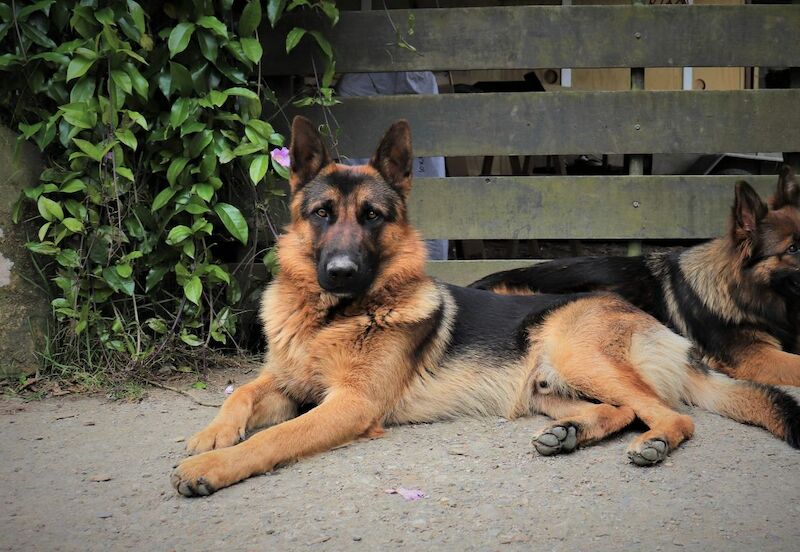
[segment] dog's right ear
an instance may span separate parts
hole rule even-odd
[[[296,116],[293,121],[292,126],[290,151],[291,163],[290,187],[293,194],[299,190],[314,178],[320,170],[331,162],[330,156],[319,132],[307,118],[300,116]]]
[[[790,165],[783,165],[779,174],[779,178],[776,193],[772,201],[772,208],[776,210],[786,206],[800,207],[800,183],[797,181],[795,173]]]
[[[738,240],[742,240],[755,237],[759,224],[766,216],[768,212],[768,207],[762,200],[756,191],[746,181],[740,181],[736,183],[735,196],[735,200],[733,208],[733,228],[734,238]]]

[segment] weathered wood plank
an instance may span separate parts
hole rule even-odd
[[[327,120],[338,122],[336,151],[343,156],[361,157],[370,155],[378,139],[393,121],[402,117],[409,120],[413,131],[415,152],[419,155],[526,155],[605,153],[610,154],[755,152],[760,151],[796,151],[800,143],[800,89],[748,91],[635,91],[613,92],[573,91],[495,94],[458,94],[434,96],[395,96],[346,98],[332,108]],[[321,124],[326,122],[321,107],[294,109]]]
[[[426,266],[426,271],[429,275],[451,284],[465,286],[484,276],[499,271],[525,267],[544,261],[538,260],[453,260],[449,261],[429,261]]]
[[[720,235],[726,228],[738,176],[574,176],[570,177],[481,177],[420,179],[415,183],[409,206],[412,221],[426,238],[471,239],[703,239]],[[772,176],[747,177],[764,198],[773,192],[778,178]]]
[[[800,6],[665,6],[536,6],[343,12],[337,26],[326,32],[336,52],[337,70],[343,72],[572,67],[782,66],[796,65],[800,55],[800,42],[796,38],[800,23]],[[311,54],[315,49],[311,37],[306,37],[291,55],[286,55],[282,34],[269,32],[266,36],[263,69],[266,74],[312,74]],[[295,26],[321,27],[307,18],[284,22],[285,31]],[[398,34],[394,26],[415,49],[416,53],[398,46]],[[408,34],[408,16],[414,14],[413,35]]]

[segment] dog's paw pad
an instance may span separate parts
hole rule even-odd
[[[639,466],[648,466],[656,464],[662,461],[667,457],[668,449],[666,442],[660,439],[650,439],[640,444],[634,449],[628,450],[628,456],[633,463]]]
[[[577,446],[577,428],[571,424],[560,424],[549,427],[543,430],[533,438],[532,443],[539,454],[546,456],[562,453],[572,452]]]

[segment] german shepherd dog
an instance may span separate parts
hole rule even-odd
[[[533,437],[533,445],[542,454],[564,453],[618,431],[639,417],[650,429],[632,441],[627,454],[636,465],[654,465],[694,433],[692,418],[673,410],[683,400],[742,422],[760,425],[795,447],[800,446],[800,405],[779,389],[734,380],[709,370],[699,360],[688,340],[671,332],[657,320],[611,294],[508,296],[443,284],[424,275],[425,249],[419,235],[408,223],[407,198],[411,188],[412,155],[410,129],[404,120],[391,125],[368,165],[354,167],[333,163],[316,128],[301,116],[293,121],[291,148],[291,221],[278,244],[280,272],[264,293],[261,315],[269,347],[263,370],[255,380],[237,389],[225,402],[215,419],[186,443],[190,453],[202,453],[181,461],[171,476],[172,485],[184,496],[205,495],[288,462],[362,438],[380,436],[385,425],[450,419],[461,416],[502,416],[510,419],[540,411],[557,420]],[[298,406],[311,403],[317,406],[298,416]],[[269,427],[244,441],[246,432],[264,426]]]
[[[729,231],[722,237],[682,251],[659,252],[637,257],[587,257],[551,261],[525,268],[495,273],[473,283],[470,287],[505,293],[571,293],[604,290],[614,292],[694,342],[708,364],[731,377],[767,384],[800,386],[800,249],[800,187],[790,167],[781,169],[776,193],[767,205],[745,181],[737,183]]]

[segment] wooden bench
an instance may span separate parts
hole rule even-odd
[[[411,123],[416,154],[424,156],[635,154],[628,176],[459,177],[416,180],[411,200],[411,216],[426,238],[471,239],[699,239],[712,237],[724,231],[736,176],[643,176],[639,154],[793,152],[800,151],[800,89],[711,91],[642,91],[643,67],[723,67],[800,65],[800,5],[688,6],[684,5],[630,6],[535,6],[343,12],[337,27],[325,31],[334,48],[339,72],[493,69],[632,67],[632,91],[573,91],[345,98],[330,110],[338,125],[338,152],[349,157],[368,157],[381,133],[394,119],[407,118]],[[287,57],[279,41],[265,43],[264,72],[268,75],[311,75],[313,48],[303,43]],[[461,285],[496,270],[525,265],[526,261],[431,261],[430,273]],[[397,46],[394,25],[402,27],[411,13],[415,17],[414,35],[408,38],[418,53]],[[764,194],[770,193],[776,181],[773,176],[756,176],[748,179]],[[303,108],[303,113],[321,124],[325,120],[321,107]],[[313,20],[287,23],[311,28],[318,24]]]

